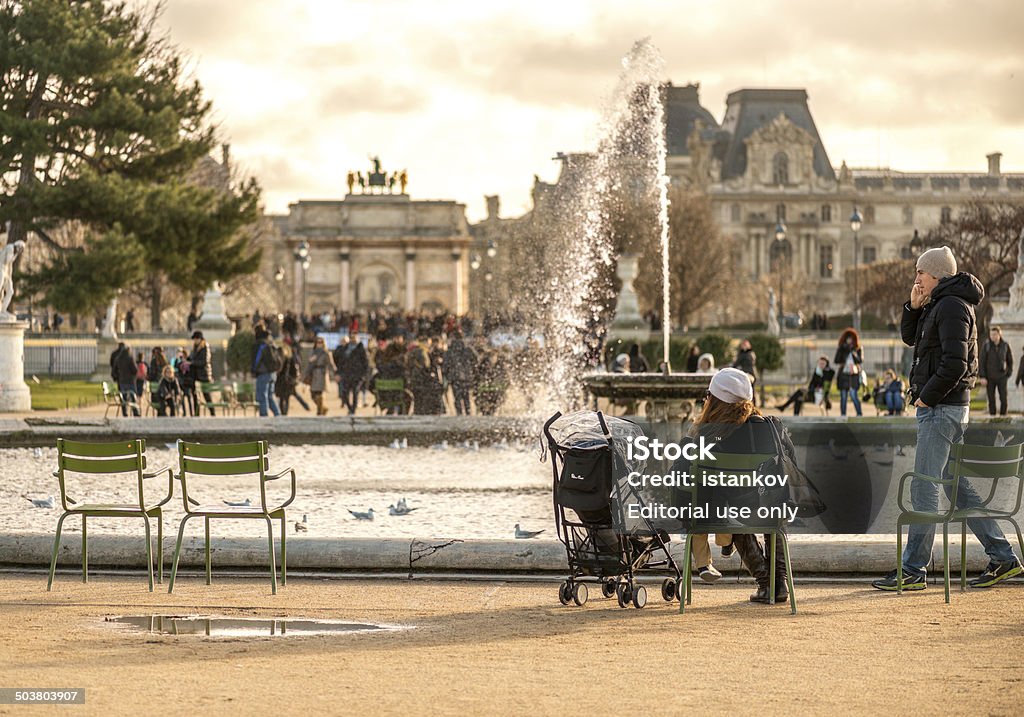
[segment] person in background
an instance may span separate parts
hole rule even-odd
[[[180,386],[182,390],[182,406],[181,415],[198,416],[198,403],[195,391],[195,384],[191,370],[191,365],[185,347],[180,347],[173,365]]]
[[[190,372],[194,387],[198,389],[202,383],[208,383],[213,381],[212,360],[212,353],[201,331],[196,331],[192,333],[193,345],[193,351],[189,358]],[[194,416],[199,414],[198,400],[195,388],[191,394],[193,402]],[[203,395],[208,407],[212,400],[211,393],[203,391]],[[210,416],[215,416],[214,408],[208,408]]]
[[[743,339],[739,345],[736,357],[732,366],[749,375],[752,385],[757,381],[756,354],[752,348],[751,342],[747,339]]]
[[[254,347],[252,363],[252,371],[256,379],[255,384],[256,399],[259,417],[268,417],[268,410],[275,416],[280,416],[280,411],[275,399],[275,385],[277,373],[283,365],[279,351],[272,341],[268,332],[262,322],[255,325],[254,334],[256,343]]]
[[[314,349],[304,372],[303,381],[309,386],[312,398],[317,407],[317,416],[327,415],[328,410],[324,404],[323,396],[328,380],[335,374],[336,370],[332,356],[325,348],[325,340],[319,335],[314,340]]]
[[[985,341],[981,348],[979,363],[979,377],[981,384],[986,387],[988,402],[988,415],[996,415],[996,397],[997,391],[999,398],[999,415],[1007,416],[1007,388],[1008,380],[1013,374],[1013,360],[1011,348],[1007,342],[1003,340],[1000,326],[993,326],[989,332],[989,339]]]
[[[150,384],[150,400],[153,405],[157,407],[158,415],[164,415],[161,411],[160,400],[158,394],[158,385],[163,376],[163,369],[170,365],[165,355],[162,347],[156,346],[152,350],[146,377]]]
[[[862,409],[859,397],[863,359],[863,355],[859,340],[859,336],[855,329],[847,328],[840,336],[834,362],[838,372],[836,382],[840,392],[840,411],[842,416],[846,416],[847,398],[852,400],[857,416],[862,416]]]
[[[288,415],[290,404],[290,399],[293,398],[307,411],[311,410],[309,406],[297,391],[301,369],[301,361],[299,357],[299,351],[293,349],[288,338],[286,337],[281,348],[282,356],[282,365],[277,374],[275,385],[275,392],[280,410],[282,415]]]
[[[826,411],[832,407],[827,394],[835,373],[829,365],[827,357],[821,355],[812,373],[806,389],[800,388],[793,392],[785,403],[777,407],[782,412],[790,405],[794,405],[794,415],[800,415],[803,403],[814,400],[815,405],[820,405],[824,402]]]
[[[158,397],[155,402],[159,416],[169,416],[174,417],[176,413],[176,408],[181,401],[183,396],[182,389],[175,375],[174,369],[169,365],[165,364],[162,370],[162,375],[154,395]]]
[[[138,417],[140,414],[137,401],[136,383],[138,368],[129,348],[124,342],[120,342],[110,358],[111,376],[117,384],[122,401],[121,406],[122,416],[127,417],[129,404],[132,408],[132,415]]]
[[[138,351],[135,359],[137,368],[136,375],[136,384],[135,389],[138,400],[141,401],[146,392],[146,385],[148,378],[148,366],[145,361],[143,352]]]
[[[686,373],[699,373],[699,362],[701,357],[707,354],[702,354],[698,344],[692,344],[688,357],[687,356]]]
[[[715,365],[715,360],[713,354],[709,353],[703,353],[698,357],[694,371],[690,371],[690,373],[706,374],[713,374],[717,372]]]
[[[461,332],[455,331],[444,358],[445,379],[452,388],[456,415],[470,415],[470,393],[473,385],[475,369],[478,363],[478,358],[474,350],[465,343]]]
[[[902,415],[905,407],[904,394],[904,384],[897,375],[895,369],[891,368],[886,370],[884,381],[884,390],[883,403],[889,415]]]
[[[647,360],[641,351],[639,344],[633,343],[630,348],[629,352],[630,364],[630,373],[645,373],[650,372],[650,366]]]

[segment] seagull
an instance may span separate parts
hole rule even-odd
[[[904,456],[906,455],[903,449],[903,445],[897,445],[895,453],[899,456]]]
[[[407,449],[408,447],[408,439],[406,438],[402,438],[400,447],[403,449]]]
[[[349,510],[347,511],[358,520],[363,520],[372,521],[374,518],[374,511],[372,507],[365,512],[360,512]]]
[[[1001,431],[997,431],[995,438],[994,445],[996,447],[1005,447],[1015,436],[1012,434],[1008,436],[1004,436]]]
[[[39,447],[35,447],[33,450],[33,456],[38,459],[42,457],[42,449]]]
[[[37,508],[42,508],[53,509],[55,504],[53,496],[49,496],[45,499],[31,498],[24,496],[28,500]]]
[[[518,523],[514,527],[514,537],[517,539],[528,539],[533,538],[544,532],[544,530],[536,531],[529,531],[521,529]]]
[[[389,515],[394,516],[404,516],[419,508],[416,507],[410,508],[400,503],[396,506],[392,504],[388,506],[389,510]]]
[[[403,446],[401,446],[401,442],[396,438],[390,443],[388,447],[391,449],[399,449]]]
[[[301,522],[296,521],[294,524],[295,530],[297,532],[308,532],[308,526]]]
[[[837,450],[834,438],[830,438],[828,442],[828,446],[831,454],[834,459],[839,460],[845,460],[848,458],[849,450],[839,451]]]
[[[251,501],[248,497],[243,501],[232,501],[224,500],[223,502],[227,505],[233,507],[247,507],[251,505]]]
[[[407,502],[405,497],[402,497],[397,503],[397,508],[401,510],[403,510],[407,508]]]
[[[447,440],[442,440],[440,443],[432,445],[431,448],[433,450],[447,450],[449,446]]]

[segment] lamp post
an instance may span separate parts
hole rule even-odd
[[[784,276],[783,272],[786,261],[785,243],[786,239],[786,225],[780,218],[775,228],[775,241],[779,278],[779,298],[778,313],[779,329],[780,335],[784,333],[785,325],[784,302]]]
[[[919,256],[923,249],[924,243],[919,234],[917,229],[915,228],[909,247],[911,254],[911,258],[915,260]]]
[[[300,315],[306,313],[306,298],[307,272],[310,265],[309,243],[305,240],[301,240],[294,253],[294,258],[297,264],[301,267],[302,273],[302,281],[301,306]]]
[[[850,219],[850,225],[854,235],[854,255],[853,259],[854,281],[853,325],[853,328],[859,333],[861,328],[859,298],[859,278],[858,273],[859,251],[859,231],[862,225],[862,218],[855,204]]]

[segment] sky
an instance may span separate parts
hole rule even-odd
[[[376,154],[386,171],[407,169],[413,199],[453,199],[465,204],[471,222],[485,216],[484,195],[500,194],[502,216],[518,216],[529,209],[534,174],[549,182],[557,177],[556,153],[594,149],[601,110],[615,86],[623,56],[638,39],[649,36],[665,58],[665,78],[677,85],[699,82],[701,103],[721,122],[728,92],[743,88],[804,88],[831,163],[908,171],[987,171],[985,154],[1001,150],[1003,171],[1024,171],[1024,1],[868,0],[856,3],[815,0],[741,1],[639,0],[431,0],[167,0],[162,23],[214,105],[212,115],[240,170],[260,180],[268,212],[281,213],[299,199],[340,199],[348,170],[366,170]]]

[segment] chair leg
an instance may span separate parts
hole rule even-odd
[[[179,528],[172,564],[172,568],[169,583],[168,594],[172,593],[175,581],[183,538],[184,530],[188,520],[191,516],[187,515],[182,518]]]
[[[943,522],[943,559],[944,577],[945,601],[948,605],[950,601],[950,580],[949,575],[950,571],[949,564],[948,535],[948,522]]]
[[[285,587],[287,578],[286,567],[286,536],[287,532],[286,527],[286,517],[282,515],[281,522],[281,585]]]
[[[145,526],[146,550],[149,591],[153,593],[154,587],[153,560],[152,539],[150,523],[147,515],[143,514]]]
[[[788,538],[784,532],[781,535],[785,561],[787,572],[787,579],[791,605],[791,614],[795,615],[797,612],[793,573],[788,542]]]
[[[87,519],[85,513],[82,516],[82,579],[83,583],[88,583],[87,557],[88,553],[87,546]]]
[[[212,564],[210,546],[210,518],[204,518],[205,526],[205,555],[206,585],[212,585]]]
[[[684,543],[684,564],[683,569],[682,584],[677,588],[680,592],[679,600],[680,604],[679,611],[681,615],[684,611],[685,605],[691,602],[690,582],[691,574],[691,535],[687,533]]]
[[[275,549],[273,537],[273,522],[271,518],[267,517],[265,518],[268,530],[268,539],[270,558],[270,563],[272,587],[272,594],[277,595],[277,575]]]
[[[896,579],[897,583],[897,595],[901,595],[903,586],[902,573],[902,554],[903,550],[902,541],[902,522],[900,518],[898,518],[896,527],[897,543]]]
[[[775,567],[776,566],[775,557],[777,549],[777,532],[774,531],[770,533],[770,545],[771,547],[769,565],[769,605],[775,605],[776,572]]]
[[[966,551],[966,538],[967,524],[965,520],[961,522],[961,564],[960,587],[961,592],[965,592],[967,585]]]
[[[68,517],[69,513],[63,513],[58,520],[56,531],[56,535],[53,548],[50,568],[47,586],[47,591],[51,590],[55,572],[63,522]]]
[[[163,584],[163,540],[162,517],[162,509],[158,511],[156,515],[158,524],[157,529],[157,537],[158,581],[159,584]]]

